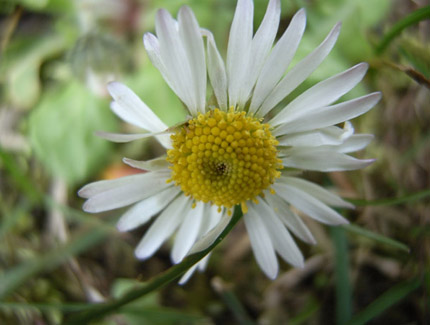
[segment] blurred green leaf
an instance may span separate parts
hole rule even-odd
[[[368,29],[378,23],[386,14],[390,8],[391,0],[381,0],[377,1],[369,0],[329,0],[327,1],[317,1],[312,5],[316,7],[309,8],[308,15],[309,28],[304,34],[311,32],[322,39],[337,22],[342,22],[342,29],[338,40],[332,52],[337,52],[343,61],[347,60],[349,66],[351,62],[355,63],[369,59],[373,55],[371,45],[368,39]],[[315,42],[314,47],[319,44]]]
[[[356,325],[365,324],[379,315],[397,303],[419,287],[421,286],[421,281],[417,279],[410,281],[401,283],[393,287],[385,292],[380,296],[376,299],[368,306],[362,311],[355,315],[347,324],[350,325]]]
[[[352,224],[347,224],[349,225],[343,225],[342,227],[347,230],[351,232],[368,238],[373,240],[384,244],[406,252],[409,252],[409,247],[402,243],[395,240],[373,232]]]
[[[9,0],[11,4],[14,3],[14,5],[19,5],[23,7],[27,10],[38,12],[45,12],[43,13],[52,12],[71,12],[75,6],[72,1],[66,0]]]
[[[109,155],[110,143],[95,136],[93,131],[100,130],[107,130],[112,131],[116,126],[116,120],[108,107],[108,103],[96,97],[81,85],[75,82],[68,85],[45,92],[43,98],[32,114],[29,121],[29,134],[32,145],[38,158],[52,174],[65,180],[71,185],[81,181],[99,169],[107,162]]]
[[[17,0],[16,2],[28,9],[40,9],[44,8],[47,4],[49,0]]]
[[[5,76],[7,81],[6,86],[6,95],[13,105],[17,107],[28,108],[34,105],[40,96],[41,88],[39,76],[40,67],[46,58],[50,57],[60,52],[65,49],[65,41],[61,36],[55,35],[51,35],[44,37],[31,40],[22,40],[17,46],[13,46],[10,50],[5,53],[2,64],[5,71]]]
[[[125,67],[129,65],[129,60],[126,49],[121,42],[107,34],[105,34],[98,32],[89,32],[78,39],[70,51],[68,55],[72,70],[74,74],[83,80],[86,78],[89,70],[93,71],[100,74],[119,74]]]

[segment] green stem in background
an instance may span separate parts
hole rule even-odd
[[[144,286],[130,291],[121,298],[104,303],[94,304],[91,309],[82,311],[77,314],[71,315],[63,324],[85,324],[91,321],[102,317],[114,312],[123,306],[154,291],[163,287],[182,276],[186,271],[204,257],[223,240],[241,218],[243,214],[239,206],[236,206],[231,221],[215,241],[208,248],[185,258],[181,263],[174,266],[152,279]]]
[[[364,237],[366,237],[377,242],[396,248],[408,253],[410,252],[410,250],[408,246],[400,242],[382,235],[363,228],[353,224],[346,224],[348,225],[344,225],[341,227],[352,233],[354,233]]]
[[[415,278],[414,280],[401,283],[389,289],[381,295],[375,300],[371,303],[362,311],[357,314],[345,324],[352,325],[358,325],[365,324],[385,311],[389,308],[403,299],[408,295],[421,286],[421,280]]]
[[[385,206],[396,205],[406,203],[410,203],[430,196],[430,190],[421,191],[401,197],[397,198],[378,199],[374,200],[354,199],[345,199],[349,202],[356,206]]]
[[[335,254],[335,279],[336,301],[336,306],[335,310],[336,318],[336,324],[344,324],[351,318],[352,312],[352,295],[349,277],[349,258],[347,236],[346,238],[345,230],[341,227],[331,227],[330,232],[333,243]]]
[[[243,325],[253,325],[257,324],[252,321],[245,308],[234,292],[231,288],[231,285],[224,283],[218,276],[211,281],[213,289],[216,291],[233,314],[238,324]]]
[[[384,37],[376,48],[376,53],[380,54],[384,51],[394,38],[400,34],[402,30],[412,25],[417,23],[422,20],[430,18],[430,6],[426,6],[415,11],[410,14],[396,23]]]

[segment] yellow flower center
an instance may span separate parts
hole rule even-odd
[[[238,204],[242,204],[242,208],[246,211],[246,200],[254,200],[280,176],[281,162],[277,157],[276,140],[269,130],[269,125],[254,117],[246,116],[246,112],[236,112],[232,109],[228,112],[215,109],[203,114],[199,113],[197,117],[190,120],[171,136],[173,147],[167,154],[167,159],[172,165],[171,181],[180,186],[185,195],[190,196],[205,203],[210,202],[220,207],[224,206],[229,209]]]

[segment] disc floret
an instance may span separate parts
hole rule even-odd
[[[179,128],[177,132],[171,136],[173,148],[167,152],[167,160],[172,164],[171,168],[172,172],[170,181],[174,181],[176,185],[180,186],[185,195],[190,196],[197,201],[210,202],[220,207],[231,208],[237,204],[241,204],[246,208],[245,201],[254,200],[280,176],[281,162],[277,157],[276,140],[269,130],[269,125],[264,123],[260,119],[246,115],[245,111],[235,111],[231,109],[227,112],[215,109],[203,114],[199,114]]]

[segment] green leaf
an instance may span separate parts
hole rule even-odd
[[[37,156],[44,165],[46,169],[54,175],[65,180],[70,184],[74,184],[83,180],[106,163],[109,156],[110,143],[95,136],[94,131],[99,130],[110,130],[115,129],[116,122],[106,102],[97,98],[81,85],[77,83],[72,83],[58,89],[47,91],[44,95],[40,104],[36,107],[29,120],[30,136],[31,143]]]
[[[397,303],[419,287],[421,286],[421,281],[417,279],[409,282],[405,282],[401,283],[390,289],[385,292],[370,304],[362,311],[354,316],[347,324],[350,325],[356,325],[365,324],[385,311],[392,306]]]
[[[406,252],[410,252],[408,246],[402,243],[395,240],[373,232],[352,224],[347,224],[349,225],[343,225],[342,227],[347,230],[351,232],[368,238],[375,241],[392,247]]]
[[[21,108],[29,108],[34,105],[40,96],[41,88],[39,77],[39,71],[42,64],[47,58],[56,54],[64,50],[66,45],[64,39],[57,35],[49,35],[49,36],[32,40],[23,40],[9,51],[5,52],[4,61],[5,75],[7,80],[6,87],[6,95],[13,105]]]
[[[18,0],[17,2],[21,4],[22,6],[27,8],[28,9],[41,9],[45,7],[48,3],[49,0]]]
[[[321,41],[332,27],[338,22],[342,22],[342,26],[338,41],[328,58],[328,59],[336,53],[341,60],[347,62],[348,66],[353,62],[358,62],[369,59],[373,54],[371,46],[368,40],[368,30],[382,19],[390,9],[391,0],[380,0],[376,1],[370,0],[329,0],[327,1],[318,1],[313,5],[317,8],[309,8],[308,15],[309,29],[304,33],[304,38],[309,31],[318,36]],[[319,44],[315,41],[313,47]]]

